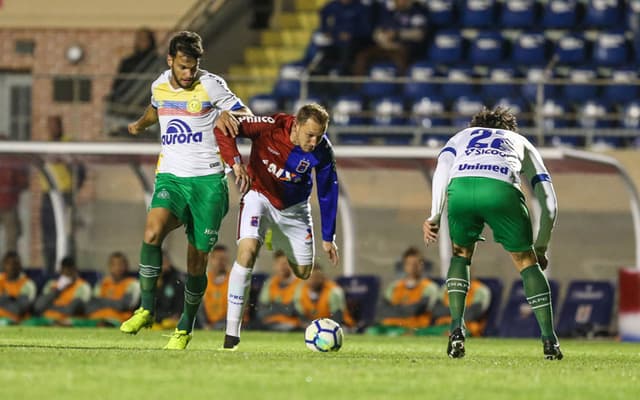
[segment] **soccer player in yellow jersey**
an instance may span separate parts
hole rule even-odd
[[[230,91],[222,78],[199,68],[199,61],[203,54],[202,40],[196,33],[184,31],[176,34],[170,41],[167,59],[169,68],[151,86],[151,103],[140,118],[128,126],[129,133],[137,135],[156,122],[160,123],[162,149],[158,160],[154,192],[146,221],[140,258],[141,307],[120,328],[121,332],[133,334],[153,323],[156,283],[161,270],[162,257],[161,246],[166,234],[184,224],[188,240],[187,266],[188,274],[185,286],[184,309],[175,332],[164,349],[185,349],[191,338],[196,315],[207,285],[206,269],[208,252],[217,241],[220,224],[228,209],[228,189],[224,164],[219,155],[217,143],[213,133],[214,127],[221,129],[226,135],[235,136],[238,131],[237,115],[251,115],[250,110]],[[249,178],[243,165],[234,165],[233,170],[242,193],[248,188]]]

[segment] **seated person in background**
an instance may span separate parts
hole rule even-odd
[[[94,294],[86,306],[86,313],[91,320],[96,320],[96,323],[103,325],[118,326],[122,322],[130,317],[140,301],[140,291],[137,279],[129,276],[129,265],[128,260],[122,252],[114,252],[109,256],[108,263],[108,267],[109,275],[100,281],[94,289]]]
[[[464,320],[464,324],[467,332],[473,336],[482,336],[487,322],[487,312],[491,303],[491,291],[487,286],[477,279],[471,279],[465,303]],[[443,287],[441,294],[433,309],[433,325],[426,330],[425,334],[431,334],[438,335],[443,334],[450,335],[449,328],[451,321],[449,305],[449,298],[447,288]]]
[[[294,298],[295,308],[300,317],[302,326],[305,327],[313,320],[320,318],[328,318],[332,319],[344,327],[349,327],[356,326],[347,309],[345,295],[343,289],[333,281],[327,278],[321,266],[317,263],[313,269],[310,278],[298,286]]]
[[[386,10],[381,17],[380,23],[375,27],[373,35],[374,44],[359,52],[356,57],[353,71],[353,75],[367,75],[368,69],[373,62],[390,61],[396,65],[399,77],[406,74],[409,64],[422,58],[426,51],[427,37],[427,10],[412,0],[394,0],[394,10]]]
[[[428,327],[431,320],[431,311],[439,293],[439,285],[433,281],[422,276],[425,262],[422,254],[416,247],[410,247],[403,252],[402,261],[405,277],[391,283],[387,288],[378,310],[379,323],[375,326],[370,327],[367,332],[373,334],[380,334],[401,335],[411,331]]]
[[[20,259],[16,251],[8,251],[4,256],[2,260],[2,271],[0,274],[0,325],[13,324],[17,323],[27,315],[32,306],[36,296],[37,288],[33,281],[26,276],[22,271],[22,267]]]
[[[79,277],[79,272],[73,257],[67,256],[61,260],[60,276],[56,279],[51,279],[45,286],[42,293],[37,299],[34,306],[34,313],[42,317],[25,321],[29,325],[48,325],[52,324],[67,325],[73,325],[72,317],[84,317],[85,307],[91,296],[91,287],[86,281]]]
[[[156,61],[159,59],[156,46],[155,38],[153,32],[147,28],[141,28],[136,31],[134,39],[134,45],[133,52],[121,60],[116,74],[142,73]],[[116,76],[112,86],[110,97],[112,102],[118,102],[122,101],[122,97],[126,92],[128,87],[130,87],[135,83],[135,79],[127,79],[121,76]]]
[[[177,325],[183,310],[184,290],[185,275],[174,267],[167,252],[163,251],[162,267],[161,274],[157,281],[157,287],[155,321],[152,329],[174,329]]]
[[[221,329],[225,326],[227,305],[227,296],[230,267],[230,259],[227,247],[221,244],[217,244],[208,255],[208,263],[207,267],[208,273],[208,283],[199,312],[198,319],[201,326],[206,329]]]
[[[276,331],[290,331],[301,328],[300,319],[298,318],[294,304],[294,296],[298,287],[302,282],[293,274],[285,253],[281,250],[276,250],[273,255],[273,265],[274,275],[269,278],[262,287],[259,297],[257,314],[261,328]]]

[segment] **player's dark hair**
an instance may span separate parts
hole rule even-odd
[[[319,104],[315,103],[306,104],[299,109],[296,115],[296,119],[299,124],[304,124],[307,120],[312,119],[319,124],[324,127],[324,131],[327,128],[329,120],[329,114],[325,108]]]
[[[486,108],[486,107],[472,117],[469,127],[479,127],[500,129],[511,130],[509,131],[517,132],[518,127],[516,118],[509,108],[499,106],[491,110]]]
[[[273,252],[273,258],[276,259],[280,258],[281,257],[286,256],[286,255],[284,251],[280,249],[278,249]]]
[[[180,52],[188,56],[196,59],[200,59],[204,52],[201,38],[197,33],[189,31],[182,31],[175,34],[172,38],[169,45],[169,55],[172,57],[176,57],[177,53]]]
[[[403,262],[407,257],[414,256],[419,257],[417,258],[423,259],[423,255],[421,251],[417,248],[413,246],[410,246],[403,252],[402,257]]]

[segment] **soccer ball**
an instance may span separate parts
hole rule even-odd
[[[328,318],[321,318],[312,321],[305,331],[305,342],[307,347],[313,351],[324,352],[338,351],[341,347],[343,342],[343,331],[340,325],[336,322]]]

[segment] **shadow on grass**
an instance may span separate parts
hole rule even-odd
[[[150,348],[128,347],[106,346],[85,346],[63,345],[52,345],[30,344],[0,344],[0,348],[27,348],[50,349],[55,349],[78,350],[138,350],[136,351],[145,350],[151,351],[164,350],[159,348]]]

